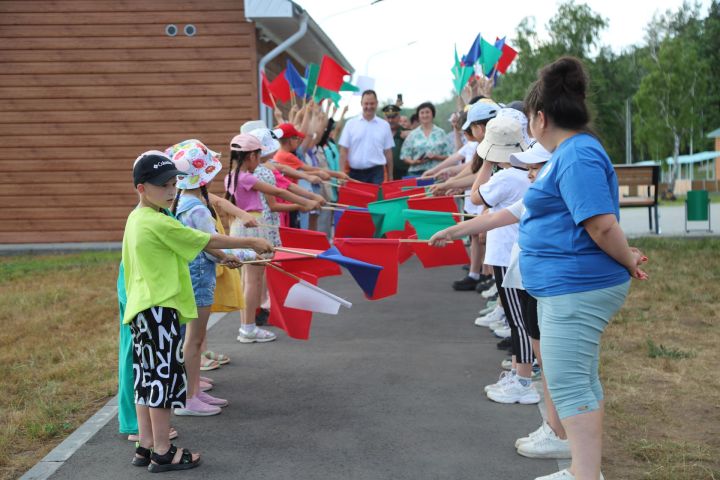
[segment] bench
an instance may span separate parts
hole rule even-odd
[[[656,165],[644,166],[620,165],[614,165],[620,189],[619,203],[621,207],[648,207],[649,229],[659,235],[659,221],[658,206],[660,171],[660,166]]]

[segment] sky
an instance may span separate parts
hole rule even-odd
[[[557,10],[557,0],[502,0],[498,2],[474,0],[383,0],[371,6],[372,0],[294,0],[307,10],[354,67],[357,75],[367,74],[375,79],[375,88],[382,103],[402,92],[406,107],[412,107],[426,100],[440,102],[450,97],[452,86],[453,49],[456,44],[459,55],[465,53],[478,32],[490,41],[506,35],[511,46],[518,24],[526,15],[535,17],[537,30],[541,39],[548,37],[545,26]],[[631,45],[642,42],[646,27],[655,12],[663,12],[669,9],[675,10],[682,5],[682,0],[633,1],[629,0],[584,0],[593,10],[608,19],[609,26],[602,32],[600,42],[618,52]],[[349,115],[359,112],[359,98],[344,94],[344,101],[349,103]],[[707,13],[710,0],[701,0],[702,12]]]

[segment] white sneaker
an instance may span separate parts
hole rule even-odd
[[[243,328],[239,329],[239,334],[237,337],[237,341],[241,343],[263,343],[273,341],[277,339],[276,335],[272,332],[268,330],[262,329],[256,327],[253,331],[249,332],[244,331]]]
[[[536,477],[535,480],[575,480],[575,476],[570,473],[566,468],[564,470],[548,475],[540,477]],[[604,480],[604,477],[601,472],[600,475],[599,480]]]
[[[487,302],[485,307],[480,310],[479,313],[482,316],[487,314],[491,312],[495,309],[497,305],[497,301],[495,300],[493,301],[489,301]]]
[[[493,284],[490,288],[486,290],[481,293],[481,296],[486,299],[492,297],[498,293],[496,284]]]
[[[506,359],[501,362],[501,368],[504,370],[510,371],[512,368],[512,360],[510,359]]]
[[[509,326],[504,326],[500,328],[499,329],[493,330],[494,335],[499,338],[509,338],[511,335],[511,330]]]
[[[516,440],[515,445],[516,450],[521,444],[531,441],[534,438],[543,433],[543,428],[550,428],[548,424],[544,420],[542,425],[537,429],[529,434],[525,437],[522,437]]]
[[[488,326],[492,323],[502,321],[504,325],[504,320],[505,316],[502,308],[496,307],[489,313],[481,317],[475,318],[475,326]]]
[[[516,446],[519,455],[531,458],[571,459],[571,454],[569,441],[560,439],[545,421],[537,434],[531,437],[525,437],[530,439],[523,442]]]
[[[506,326],[508,326],[506,319],[507,318],[503,315],[502,319],[492,323],[487,327],[491,330],[494,330],[502,328]]]
[[[484,386],[484,390],[487,394],[488,390],[501,388],[504,384],[512,380],[512,377],[515,375],[511,372],[507,371],[504,371],[500,374],[498,382],[488,385]]]
[[[540,401],[540,397],[538,393],[531,383],[527,386],[522,385],[515,375],[512,380],[507,382],[499,388],[491,389],[486,393],[489,399],[499,403],[509,404],[513,403],[526,404],[535,404]]]

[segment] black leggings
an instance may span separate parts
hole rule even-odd
[[[536,298],[532,296],[524,290],[517,290],[517,291],[521,301],[523,317],[527,327],[530,338],[534,340],[540,340],[540,334],[537,311],[537,302]]]
[[[511,330],[512,354],[516,356],[516,362],[525,364],[533,362],[533,352],[529,332],[523,316],[523,307],[519,292],[523,292],[522,290],[502,287],[503,279],[508,267],[503,267],[493,266],[494,274],[497,288],[501,302]]]

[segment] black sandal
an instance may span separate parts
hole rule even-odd
[[[179,463],[172,463],[173,460],[177,452],[177,447],[171,444],[169,451],[162,455],[152,452],[150,459],[152,460],[148,467],[148,471],[152,473],[158,473],[167,471],[192,469],[201,464],[201,457],[194,461],[192,459],[192,453],[187,449],[183,449]]]
[[[151,449],[147,449],[139,445],[139,442],[136,442],[136,448],[135,452],[136,454],[133,458],[132,465],[140,467],[147,467],[151,463],[151,459],[150,461],[152,451]]]

